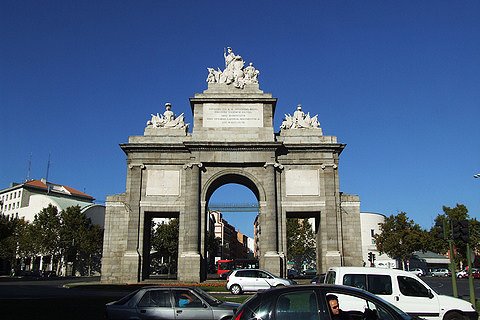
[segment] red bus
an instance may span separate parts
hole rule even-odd
[[[239,269],[257,269],[259,268],[259,264],[257,259],[234,259],[236,260],[228,259],[222,259],[217,261],[217,273],[221,278],[225,278],[227,273],[232,270]]]

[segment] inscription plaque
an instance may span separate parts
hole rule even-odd
[[[176,170],[167,170],[149,169],[147,172],[146,196],[163,195],[180,195],[180,172]]]
[[[286,195],[298,195],[302,196],[315,195],[319,195],[320,188],[319,179],[319,175],[318,170],[289,170],[285,172],[286,178]]]
[[[206,103],[203,106],[203,127],[227,127],[240,128],[263,127],[263,104],[224,104],[220,105],[216,104]]]

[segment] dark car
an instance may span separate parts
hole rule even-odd
[[[299,278],[300,274],[297,270],[293,269],[288,269],[287,271],[287,275],[288,279],[294,279]]]
[[[106,304],[106,319],[119,319],[187,319],[226,320],[231,318],[240,304],[236,303],[224,302],[213,297],[202,290],[197,288],[179,287],[145,287],[131,293],[120,300]]]
[[[316,276],[317,274],[317,270],[315,269],[307,269],[301,272],[302,277],[307,278],[312,278]]]
[[[333,316],[326,296],[333,295],[337,297],[342,314],[342,318],[352,320],[402,320],[419,319],[408,315],[396,307],[376,296],[366,291],[351,287],[345,286],[320,284],[322,285],[313,285],[291,286],[271,289],[259,292],[248,300],[239,308],[234,317],[235,320],[259,319],[270,320],[297,320],[301,319],[316,320],[329,320],[338,319]]]
[[[326,274],[324,272],[323,274],[317,275],[315,277],[311,279],[310,283],[313,284],[321,284],[325,282],[325,278]]]

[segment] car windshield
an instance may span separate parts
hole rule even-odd
[[[223,303],[224,302],[220,300],[215,298],[204,291],[200,289],[196,288],[194,288],[194,291],[203,298],[206,302],[212,306],[216,306],[219,305]]]

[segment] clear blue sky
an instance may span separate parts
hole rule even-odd
[[[223,47],[228,46],[260,70],[260,88],[278,98],[275,122],[277,132],[284,113],[292,113],[299,102],[305,111],[317,114],[325,135],[333,135],[348,145],[342,154],[339,171],[341,192],[360,195],[362,201],[361,210],[379,212],[388,215],[402,211],[427,229],[444,205],[466,204],[472,217],[480,218],[480,179],[474,179],[473,174],[480,172],[480,1],[301,1],[299,5],[291,1],[37,1],[3,0],[0,4],[0,88],[1,124],[0,188],[8,187],[11,182],[21,182],[27,177],[28,159],[32,153],[31,178],[45,178],[48,158],[51,152],[50,181],[72,186],[93,196],[102,203],[107,195],[125,192],[125,156],[117,144],[127,142],[129,135],[141,135],[151,113],[161,112],[165,102],[171,102],[176,113],[186,112],[187,122],[193,123],[188,98],[206,89],[207,67],[223,67]],[[229,188],[213,196],[225,202],[235,201]],[[250,201],[254,197],[245,191],[245,199]]]

